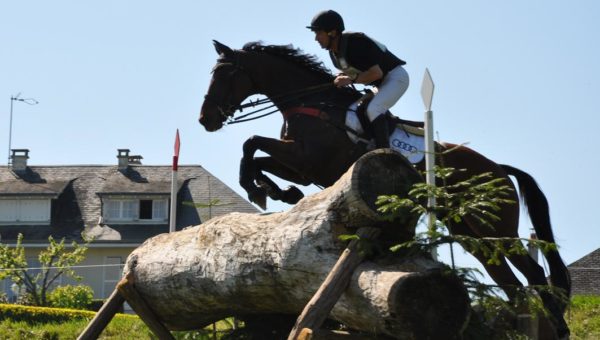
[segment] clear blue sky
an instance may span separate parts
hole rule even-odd
[[[22,91],[22,98],[34,97],[40,104],[33,106],[15,102],[12,148],[29,148],[31,165],[116,164],[116,148],[128,148],[144,157],[143,164],[170,164],[176,128],[181,129],[181,164],[200,164],[244,196],[237,179],[242,142],[253,134],[276,137],[282,120],[278,115],[208,134],[196,121],[216,57],[211,40],[216,39],[236,49],[247,42],[259,40],[271,44],[291,44],[319,57],[331,68],[326,52],[320,49],[311,32],[304,28],[318,10],[334,8],[344,16],[348,30],[363,31],[380,41],[406,62],[412,83],[408,91],[392,111],[399,116],[420,121],[424,110],[419,91],[424,71],[428,66],[436,86],[433,104],[435,127],[442,141],[464,142],[495,161],[519,167],[533,175],[549,198],[555,234],[565,260],[569,263],[600,247],[600,226],[593,212],[599,187],[595,174],[600,167],[596,134],[600,114],[596,100],[600,91],[600,43],[600,1],[441,1],[251,1],[3,1],[0,14],[0,155],[4,161],[8,155],[10,97]],[[287,209],[284,205],[271,204],[271,211]],[[529,223],[522,223],[521,234],[527,236]]]

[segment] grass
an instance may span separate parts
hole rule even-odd
[[[63,339],[76,339],[90,321],[83,319],[59,323],[30,323],[23,321],[16,322],[9,320],[4,320],[0,322],[0,338],[4,339],[17,340],[42,339],[46,340]],[[148,339],[152,338],[151,332],[141,320],[137,319],[133,319],[115,318],[108,326],[101,335],[100,339],[122,339],[127,340]]]
[[[85,318],[75,319],[64,322],[35,322],[17,321],[4,317],[0,322],[0,339],[14,340],[37,339],[49,340],[66,339],[76,339],[90,321]],[[600,339],[600,296],[574,296],[572,300],[571,307],[566,316],[571,332],[571,340],[583,340]],[[138,317],[118,314],[103,332],[99,339],[117,339],[121,340],[156,339],[144,323]],[[174,338],[182,340],[206,340],[213,339],[212,327],[208,326],[205,330],[186,332],[173,332]],[[231,323],[228,319],[217,323],[217,334],[216,339],[220,339],[227,334],[231,327]]]
[[[571,340],[588,339],[600,339],[600,296],[574,296],[572,299],[571,309],[566,314],[567,321],[571,330]]]
[[[7,340],[25,340],[38,339],[47,340],[70,339],[76,339],[89,323],[90,319],[75,319],[64,322],[37,322],[15,321],[8,318],[0,319],[0,339]],[[143,322],[143,321],[136,316],[117,314],[102,333],[99,338],[105,340],[124,340],[157,339]],[[204,330],[183,332],[173,332],[174,338],[184,340],[206,340],[213,339],[213,330],[211,325]],[[216,323],[216,339],[220,339],[231,327],[231,323],[226,320]]]

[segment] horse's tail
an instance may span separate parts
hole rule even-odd
[[[551,243],[555,243],[550,220],[549,209],[549,205],[545,195],[541,190],[533,177],[527,173],[521,170],[508,165],[499,165],[510,175],[516,179],[519,187],[521,197],[528,210],[529,215],[537,235],[538,239]],[[571,281],[569,272],[557,250],[551,250],[544,254],[549,264],[551,282],[556,287],[564,289],[564,292],[569,298],[571,293]]]

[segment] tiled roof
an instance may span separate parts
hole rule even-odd
[[[21,172],[17,175],[0,177],[0,196],[53,196],[55,197],[61,193],[69,182],[69,180],[60,179],[62,180],[40,178],[39,174],[28,168],[25,171]]]
[[[106,195],[170,195],[171,181],[171,166],[156,166],[134,165],[123,171],[114,166],[88,165],[66,166],[30,166],[25,172],[17,173],[6,167],[0,167],[0,197],[9,198],[18,195],[52,195],[52,220],[49,226],[0,225],[0,235],[3,243],[16,239],[18,233],[24,233],[24,243],[46,242],[49,235],[58,238],[79,239],[82,232],[100,242],[110,242],[121,243],[140,242],[151,236],[168,231],[168,224],[128,225],[109,225],[101,221],[101,196]],[[222,182],[199,165],[181,165],[178,170],[178,188],[177,229],[199,224],[209,218],[233,212],[258,213],[257,209]]]
[[[571,276],[572,288],[572,294],[591,295],[600,295],[600,248],[599,248],[569,265],[568,268]]]

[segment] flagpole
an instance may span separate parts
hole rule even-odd
[[[172,175],[171,182],[172,180],[171,191],[171,200],[170,215],[169,232],[174,232],[176,229],[177,202],[177,180],[178,162],[180,143],[179,132],[177,128],[174,152],[172,168]]]

